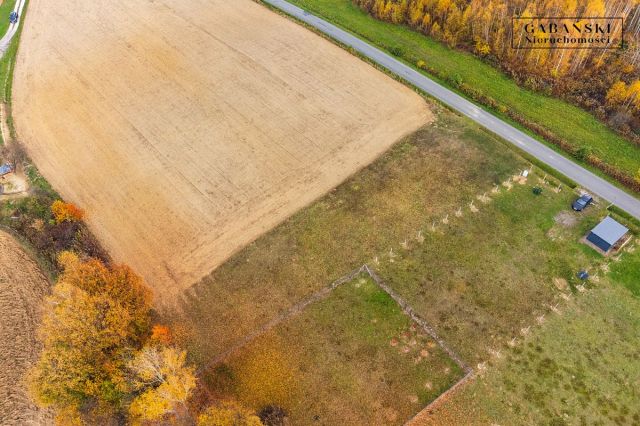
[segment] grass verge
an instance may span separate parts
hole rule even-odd
[[[0,37],[4,36],[10,24],[9,17],[10,13],[14,8],[17,0],[4,0],[0,5]]]
[[[0,60],[0,95],[3,101],[6,105],[7,121],[7,125],[11,134],[11,138],[16,139],[17,137],[12,115],[12,88],[14,71],[18,50],[27,12],[29,7],[29,0],[25,0],[25,5],[23,9],[22,16],[20,16],[21,24],[13,38],[7,50],[4,55]]]

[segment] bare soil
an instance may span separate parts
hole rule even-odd
[[[560,212],[554,217],[554,221],[558,224],[570,228],[575,226],[578,221],[577,215],[570,211],[566,210]]]
[[[229,256],[372,161],[396,141],[431,120],[429,108],[420,96],[337,46],[251,0],[135,1],[92,2],[73,0],[62,7],[48,0],[32,0],[21,43],[14,84],[14,112],[17,130],[36,164],[61,195],[87,210],[89,226],[116,260],[127,262],[142,274],[165,302],[225,261]]]
[[[40,319],[40,306],[49,289],[49,282],[37,265],[11,236],[0,230],[0,425],[51,424],[52,420],[50,413],[37,408],[28,396],[25,381],[25,375],[38,357],[39,347],[36,334],[37,325]]]
[[[0,184],[2,187],[2,191],[0,191],[0,200],[20,195],[25,196],[29,188],[28,179],[24,174],[21,169],[19,172],[14,172],[4,176],[0,177]]]

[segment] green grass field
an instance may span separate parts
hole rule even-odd
[[[514,348],[503,352],[502,359],[494,360],[486,373],[462,389],[440,409],[432,419],[434,424],[538,424],[571,425],[640,424],[640,355],[637,350],[640,345],[640,301],[620,286],[604,284],[573,298],[558,314],[550,315],[539,331]]]
[[[400,58],[414,66],[418,60],[423,60],[432,68],[445,75],[456,78],[496,100],[531,121],[541,124],[556,135],[564,139],[576,147],[588,147],[598,154],[603,161],[616,166],[632,176],[640,169],[640,148],[615,133],[589,113],[564,101],[527,90],[518,86],[515,82],[499,71],[470,54],[448,48],[444,45],[406,27],[383,22],[369,16],[348,0],[291,0],[291,2],[335,24],[352,32],[380,48],[400,54]]]
[[[640,250],[634,246],[630,246],[620,255],[620,261],[611,263],[611,279],[615,282],[623,285],[629,289],[635,296],[640,297]]]
[[[506,343],[558,298],[558,291],[553,282],[554,278],[565,279],[572,288],[579,284],[574,274],[584,268],[591,270],[603,260],[595,252],[577,241],[604,213],[601,208],[594,208],[579,216],[568,209],[574,195],[568,192],[557,194],[547,188],[540,197],[533,195],[531,184],[521,185],[517,184],[509,191],[495,196],[487,206],[476,200],[479,212],[471,214],[467,208],[464,217],[454,219],[439,232],[428,233],[423,244],[413,244],[413,248],[392,263],[383,261],[379,268],[380,275],[412,305],[414,309],[430,323],[438,325],[441,335],[471,363],[482,362],[494,348]],[[565,225],[555,219],[560,213],[576,220],[573,225]]]
[[[408,420],[463,376],[463,372],[430,337],[404,314],[394,300],[377,286],[367,275],[336,288],[327,298],[311,304],[300,314],[286,320],[270,331],[253,341],[219,365],[213,367],[205,377],[212,392],[219,396],[237,400],[246,406],[258,410],[269,404],[276,404],[286,409],[290,417],[291,424],[322,424],[326,425],[349,424],[397,424]]]

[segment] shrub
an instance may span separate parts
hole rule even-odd
[[[592,155],[592,151],[591,148],[583,146],[577,149],[574,154],[575,157],[580,160],[585,161]]]
[[[457,73],[452,77],[452,82],[458,87],[459,87],[463,84],[463,80],[461,75]]]
[[[266,426],[285,426],[286,422],[287,414],[285,410],[278,406],[274,405],[268,405],[258,412],[258,416],[262,422]]]
[[[404,51],[401,47],[395,46],[389,47],[389,52],[393,55],[399,57],[403,56],[404,52]]]
[[[168,345],[172,343],[171,331],[170,331],[169,327],[161,325],[154,325],[152,329],[152,333],[150,339],[150,341],[161,344]]]
[[[68,222],[75,222],[79,221],[83,219],[84,214],[83,210],[71,203],[66,203],[60,200],[55,200],[51,206],[51,210],[55,219],[57,223]]]

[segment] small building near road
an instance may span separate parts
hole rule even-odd
[[[591,230],[586,239],[604,252],[606,253],[622,241],[626,234],[630,230],[609,216],[607,216],[604,220]]]

